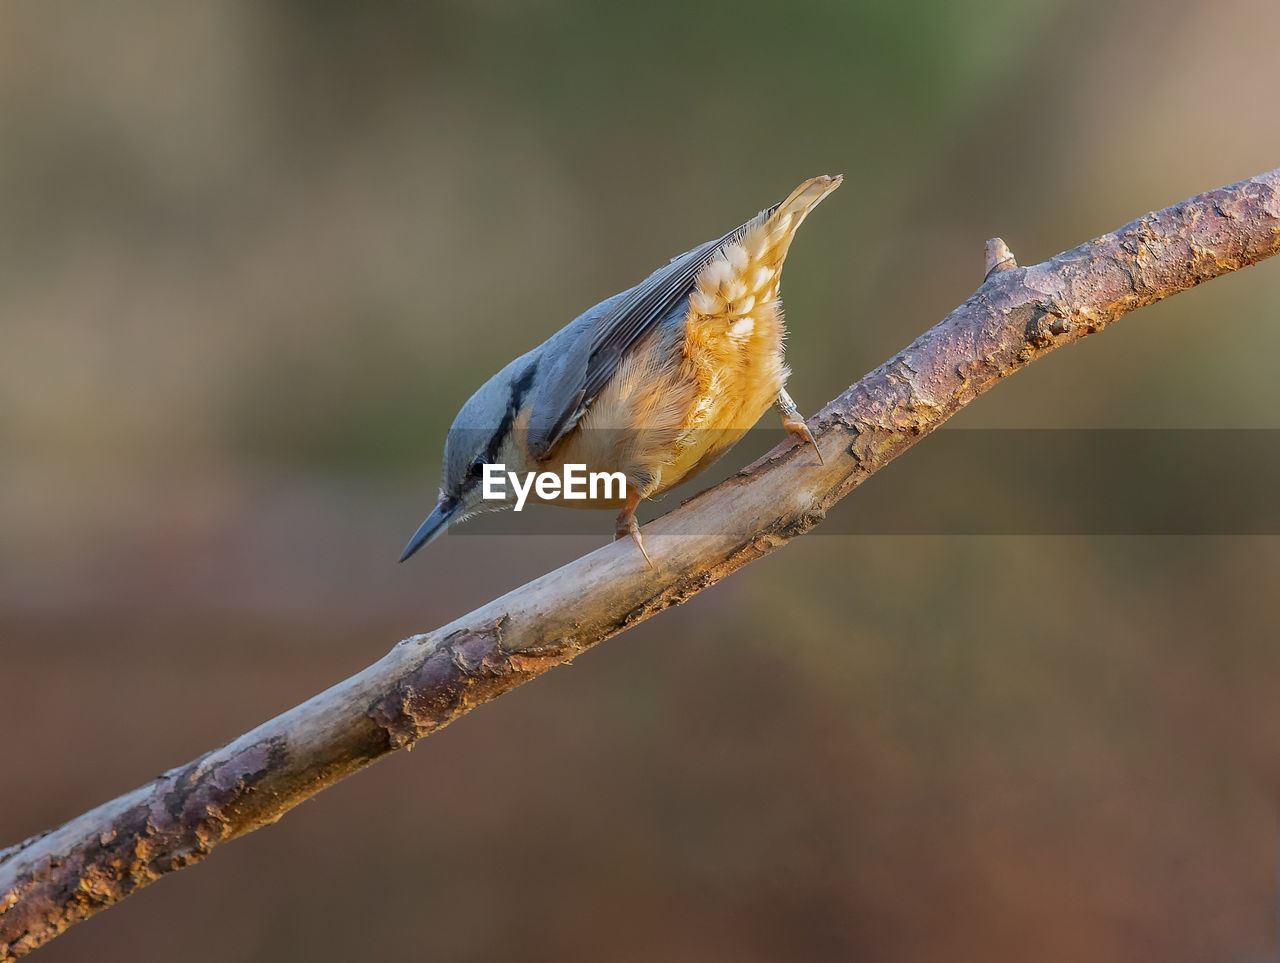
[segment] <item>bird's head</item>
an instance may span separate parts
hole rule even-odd
[[[483,485],[485,464],[504,464],[511,471],[524,470],[529,460],[526,447],[518,442],[516,429],[524,409],[535,365],[529,354],[513,362],[478,389],[462,407],[451,426],[445,443],[439,499],[436,506],[407,544],[400,561],[405,560],[439,536],[449,527],[481,512],[503,510],[514,500],[506,486],[502,487],[504,499],[485,499]]]

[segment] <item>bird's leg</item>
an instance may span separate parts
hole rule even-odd
[[[642,497],[638,489],[628,485],[626,498],[622,510],[617,517],[615,533],[615,540],[629,535],[634,541],[650,568],[654,567],[652,562],[645,548],[641,535],[639,525],[635,517],[635,512]]]
[[[785,390],[781,388],[774,404],[780,414],[783,427],[789,433],[812,445],[821,465],[825,464],[822,454],[816,443],[815,439],[793,400]]]

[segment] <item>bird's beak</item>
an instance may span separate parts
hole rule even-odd
[[[399,560],[402,563],[420,549],[432,541],[445,531],[457,510],[459,503],[451,499],[442,498],[430,514],[411,538]]]

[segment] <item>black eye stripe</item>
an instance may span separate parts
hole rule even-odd
[[[518,378],[513,381],[507,407],[501,422],[490,439],[481,462],[495,463],[502,443],[509,433],[525,396],[531,387],[536,370],[536,363],[530,365]]]

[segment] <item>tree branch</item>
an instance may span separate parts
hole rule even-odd
[[[406,639],[367,669],[234,741],[60,827],[0,852],[0,960],[13,960],[165,874],[198,862],[216,846],[270,823],[318,791],[396,749],[407,748],[465,713],[702,590],[815,526],[830,506],[994,384],[1050,351],[1090,334],[1135,309],[1280,251],[1280,169],[1167,207],[1033,267],[1019,267],[1001,239],[987,242],[985,281],[970,298],[894,358],[850,387],[810,421],[826,465],[790,442],[645,528],[646,543],[657,567],[650,569],[628,540],[599,549],[431,633]]]

